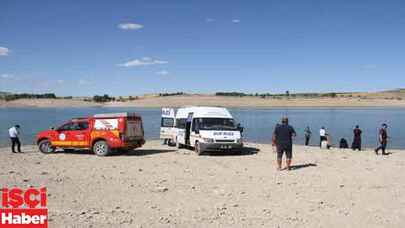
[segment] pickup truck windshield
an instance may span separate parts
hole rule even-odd
[[[237,130],[237,128],[233,119],[227,118],[196,118],[195,121],[195,128],[201,130]]]

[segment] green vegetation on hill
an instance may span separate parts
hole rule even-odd
[[[93,101],[99,103],[109,102],[111,101],[115,101],[115,98],[113,97],[111,97],[107,94],[105,94],[102,96],[97,95],[93,96],[92,102]]]
[[[269,97],[278,98],[284,97],[301,98],[314,98],[325,97],[329,97],[333,98],[338,96],[338,94],[333,92],[329,93],[290,93],[289,91],[285,91],[287,92],[283,94],[259,93],[252,93],[232,92],[219,92],[215,93],[216,96],[220,96],[241,97],[258,97],[265,98]]]
[[[176,92],[174,93],[159,93],[160,98],[161,97],[172,96],[176,96],[185,95],[185,93],[183,92]]]
[[[27,93],[15,94],[3,92],[1,92],[0,95],[0,99],[3,100],[10,101],[20,99],[57,99],[56,95],[53,93],[35,94]]]

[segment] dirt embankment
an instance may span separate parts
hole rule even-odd
[[[78,99],[22,99],[6,102],[0,100],[0,107],[149,107],[153,108],[168,107],[178,107],[195,105],[202,106],[242,107],[263,108],[294,107],[405,107],[405,99],[389,99],[378,97],[369,97],[364,96],[363,98],[353,97],[321,98],[278,98],[280,99],[273,98],[247,97],[230,97],[206,95],[184,95],[182,96],[154,97],[141,97],[133,101],[98,103],[85,101]]]

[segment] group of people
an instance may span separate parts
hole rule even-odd
[[[291,168],[292,150],[293,138],[297,135],[293,127],[289,125],[288,117],[282,117],[281,124],[277,124],[275,128],[273,133],[272,142],[273,146],[276,146],[277,154],[277,166],[278,170],[281,170],[283,153],[286,155],[286,169],[290,170]],[[388,140],[388,132],[387,134],[388,125],[384,123],[381,127],[379,131],[378,135],[379,146],[375,149],[375,153],[378,155],[380,150],[382,151],[382,155],[387,155],[386,151]],[[352,149],[361,151],[362,147],[362,131],[357,124],[353,130],[353,136]],[[320,136],[320,147],[330,149],[332,146],[332,142],[330,134],[328,134],[325,127],[321,127],[319,132]],[[306,147],[309,145],[312,133],[310,127],[306,127],[304,131],[305,143]],[[340,148],[349,148],[348,143],[343,137],[340,141]]]
[[[385,151],[387,146],[388,136],[387,131],[388,125],[384,123],[381,127],[379,131],[379,147],[375,151],[377,155],[381,149],[383,155],[387,155]],[[353,150],[357,150],[362,151],[362,131],[357,124],[353,130],[353,141],[351,147]],[[321,127],[319,132],[320,136],[320,147],[330,149],[333,145],[331,137],[327,132],[325,127]],[[309,145],[312,133],[309,127],[306,127],[304,131],[305,141],[305,145],[307,146]],[[339,143],[339,148],[344,149],[349,148],[348,141],[344,138],[342,138]]]

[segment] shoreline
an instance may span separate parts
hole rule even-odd
[[[357,151],[353,151],[350,147],[345,149],[342,149],[338,147],[331,147],[331,149],[322,149],[317,145],[311,144],[308,146],[306,146],[302,144],[297,144],[293,143],[293,148],[297,148],[299,149],[306,148],[306,150],[310,149],[326,151],[332,151],[349,152],[358,153],[373,152],[375,148],[376,147],[369,147],[363,146],[361,151],[355,150]],[[245,144],[243,145],[257,145],[269,148],[274,148],[271,143],[265,143],[259,142],[247,141],[243,143]],[[165,146],[174,150],[178,149],[174,146],[172,146],[162,145],[162,140],[158,139],[154,138],[156,139],[146,139],[146,142],[163,146]],[[405,153],[405,148],[393,148],[387,147],[387,151],[391,152],[400,153]],[[0,151],[10,150],[10,145],[4,144],[0,144]],[[26,147],[33,148],[37,149],[37,145],[33,144],[22,144],[22,147]],[[190,150],[193,154],[193,150],[187,149]],[[83,150],[81,151],[85,151],[87,150]],[[136,148],[135,151],[137,150]]]
[[[85,101],[78,99],[21,99],[10,101],[0,101],[0,108],[89,108],[93,107],[112,108],[134,108],[132,107],[147,108],[175,107],[194,106],[215,106],[231,108],[244,108],[267,109],[278,109],[289,108],[293,109],[308,108],[393,108],[405,108],[405,100],[368,98],[367,99],[349,98],[289,98],[278,99],[272,98],[242,97],[227,97],[204,95],[190,95],[186,96],[156,97],[146,97],[131,101],[121,102],[116,101],[114,102],[98,103]]]

